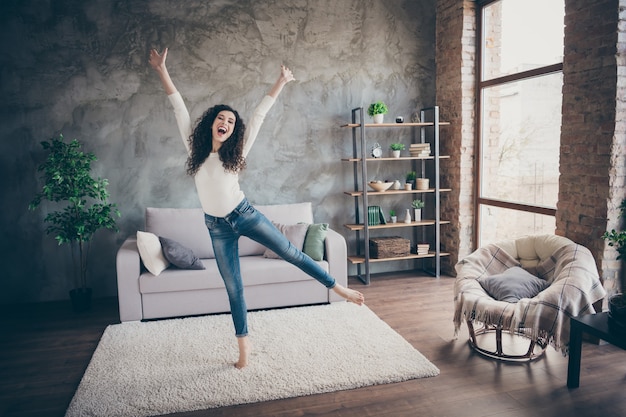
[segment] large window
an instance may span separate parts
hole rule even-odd
[[[554,233],[556,205],[558,194],[559,158],[561,122],[563,41],[564,33],[564,0],[479,0],[478,27],[480,28],[478,98],[478,165],[477,180],[476,241],[479,245],[529,234]]]

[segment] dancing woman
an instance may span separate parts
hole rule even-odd
[[[247,312],[238,255],[238,240],[240,236],[246,236],[260,243],[299,268],[348,301],[361,305],[365,299],[360,292],[342,286],[312,259],[290,243],[288,239],[262,214],[249,203],[239,185],[239,172],[246,167],[246,157],[255,141],[266,114],[272,106],[285,85],[294,79],[292,72],[282,65],[279,77],[254,111],[247,128],[236,110],[222,103],[206,110],[193,129],[188,111],[166,68],[167,48],[160,54],[154,49],[150,51],[149,63],[159,76],[165,91],[173,107],[179,130],[188,153],[187,173],[193,177],[205,217],[205,223],[210,234],[218,267],[227,291],[239,349],[239,358],[235,365],[239,370],[247,365],[251,349],[247,325]]]

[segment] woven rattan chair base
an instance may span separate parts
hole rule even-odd
[[[469,331],[469,345],[477,352],[484,356],[494,359],[513,362],[524,362],[531,361],[540,357],[544,354],[548,345],[547,341],[541,338],[535,341],[530,338],[522,332],[511,332],[502,328],[502,326],[484,325],[476,331],[472,322],[468,320],[467,323]],[[503,332],[513,337],[526,339],[529,344],[528,350],[524,354],[504,353]],[[495,349],[485,348],[486,343],[479,343],[495,334]]]

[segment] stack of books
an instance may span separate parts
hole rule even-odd
[[[411,157],[425,157],[430,156],[431,151],[429,143],[418,143],[414,144],[411,144],[409,149]]]
[[[417,246],[417,254],[420,255],[424,255],[428,254],[429,250],[429,244],[427,243],[418,243]]]
[[[380,206],[368,206],[368,225],[371,226],[382,224],[386,224],[387,223],[383,212]]]

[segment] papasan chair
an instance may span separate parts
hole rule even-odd
[[[588,249],[564,237],[553,235],[536,235],[485,245],[457,263],[455,267],[457,274],[454,291],[455,312],[454,316],[455,332],[457,336],[463,321],[467,323],[470,336],[469,344],[478,352],[491,358],[513,361],[528,361],[541,356],[549,344],[566,355],[568,351],[570,317],[595,313],[594,303],[604,298],[606,293],[600,280],[594,258]],[[521,336],[529,341],[528,351],[503,352],[503,330],[508,338]],[[483,325],[479,330],[474,330],[474,324]],[[495,349],[492,337],[495,333]]]

